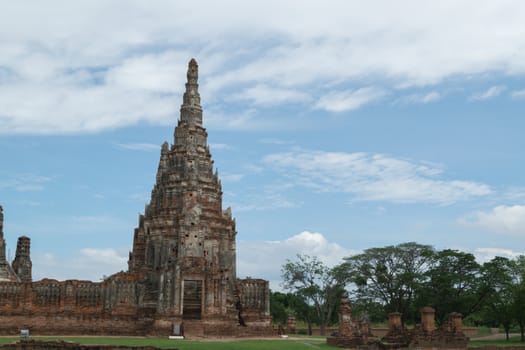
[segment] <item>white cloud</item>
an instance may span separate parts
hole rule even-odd
[[[211,150],[233,150],[231,149],[235,148],[230,145],[221,143],[210,143],[209,145]]]
[[[124,90],[144,90],[149,92],[170,93],[180,93],[182,90],[186,81],[185,73],[186,67],[183,65],[176,66],[173,62],[184,62],[187,58],[178,53],[168,51],[158,54],[148,54],[132,58],[126,59],[117,66],[109,69],[104,78],[109,86],[116,86]]]
[[[518,90],[512,91],[511,96],[516,99],[521,99],[525,98],[525,89],[521,90]]]
[[[237,182],[241,181],[244,176],[244,174],[229,174],[225,173],[227,174],[222,174],[220,177],[222,181],[227,182]]]
[[[127,270],[128,248],[119,249],[109,248],[85,248],[78,251],[74,256],[61,256],[60,258],[50,253],[34,254],[32,256],[34,271],[33,275],[35,280],[46,278],[53,278],[58,280],[75,279],[89,280],[99,282],[101,278],[123,270]]]
[[[237,242],[238,254],[237,253],[238,260],[237,265],[238,273],[238,277],[242,277],[249,276],[257,278],[264,278],[270,280],[270,287],[274,290],[280,290],[280,278],[282,266],[286,263],[286,259],[294,260],[297,254],[305,254],[316,257],[328,266],[333,266],[342,262],[343,257],[358,253],[327,240],[323,234],[306,231],[304,231],[284,240],[276,241],[245,241],[241,240]]]
[[[443,97],[441,93],[434,91],[430,91],[432,92],[424,93],[419,93],[401,97],[394,102],[394,103],[417,104],[425,104],[429,103],[436,102],[442,99]]]
[[[385,201],[411,203],[420,202],[443,204],[448,204],[463,200],[486,195],[492,193],[490,187],[484,184],[470,181],[440,179],[437,175],[443,175],[443,169],[435,164],[398,159],[379,154],[357,153],[346,153],[298,150],[290,152],[272,154],[264,157],[263,163],[283,173],[288,177],[293,178],[296,184],[315,189],[319,191],[344,192],[353,194],[357,200]]]
[[[255,86],[247,88],[237,96],[242,100],[250,100],[253,104],[258,105],[268,106],[272,105],[289,104],[308,101],[310,98],[306,93],[295,90],[281,88],[264,84],[259,84]]]
[[[0,15],[0,107],[0,133],[65,133],[92,132],[141,123],[167,124],[176,117],[184,80],[185,63],[194,55],[201,63],[203,101],[228,101],[233,96],[247,99],[260,106],[298,102],[309,103],[330,111],[352,110],[379,98],[381,94],[378,90],[349,90],[347,85],[382,86],[389,91],[398,86],[418,87],[438,84],[446,79],[467,77],[471,79],[491,73],[520,77],[525,73],[525,50],[515,50],[525,44],[521,29],[524,21],[525,4],[514,1],[479,1],[424,3],[414,1],[370,3],[335,1],[330,6],[320,3],[265,1],[242,2],[233,0],[218,4],[208,2],[143,4],[138,2],[107,1],[101,2],[79,1],[74,2],[59,1],[53,6],[37,3],[29,5],[14,2],[2,7]],[[249,120],[239,117],[230,122],[226,119],[214,123],[216,127],[246,130]],[[315,102],[307,97],[321,94],[318,88],[340,86],[341,90],[327,94]],[[487,98],[501,92],[494,87],[478,97]],[[420,94],[424,103],[433,101],[437,96]]]
[[[479,263],[484,263],[489,261],[497,256],[504,257],[511,259],[513,259],[521,255],[525,254],[524,252],[516,252],[510,249],[500,248],[490,247],[492,248],[476,248],[473,253]]]
[[[145,143],[120,143],[116,145],[120,148],[129,150],[150,151],[159,151],[161,148],[161,146],[157,144]]]
[[[239,112],[231,113],[226,113],[220,110],[211,109],[206,112],[206,123],[207,127],[218,130],[225,130],[232,129],[250,131],[248,130],[267,129],[271,129],[273,126],[271,122],[255,118],[255,110],[251,109]]]
[[[317,102],[315,106],[316,108],[334,112],[338,112],[354,110],[359,108],[366,104],[370,103],[383,97],[386,93],[381,89],[370,87],[366,87],[353,90],[349,90],[329,93],[321,97]]]
[[[511,206],[502,205],[494,207],[491,211],[480,211],[472,213],[460,219],[459,223],[470,226],[478,227],[485,230],[502,234],[508,234],[523,237],[525,233],[525,206],[521,205],[513,205]]]
[[[502,85],[497,85],[499,86],[493,86],[486,90],[486,91],[478,93],[475,94],[470,97],[471,100],[486,100],[499,96],[506,88],[506,87]]]
[[[44,184],[52,180],[50,177],[37,175],[35,174],[26,173],[16,175],[0,182],[0,189],[10,189],[21,192],[36,191],[41,191],[45,189]]]
[[[266,211],[277,210],[287,208],[296,208],[302,206],[303,202],[291,199],[284,195],[285,191],[293,186],[291,183],[274,183],[261,187],[247,195],[245,194],[239,198],[237,196],[235,192],[226,192],[224,198],[225,202],[229,202],[236,212],[253,211]]]
[[[284,140],[272,138],[263,138],[265,139],[260,139],[259,142],[263,144],[282,145],[288,145],[293,144],[296,142],[289,140]]]

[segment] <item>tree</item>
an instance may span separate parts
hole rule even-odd
[[[344,291],[345,281],[340,265],[330,269],[315,257],[311,257],[307,255],[297,255],[297,261],[288,261],[282,268],[282,273],[283,285],[285,289],[293,292],[314,307],[319,323],[321,335],[325,335],[326,327],[337,307]],[[310,327],[312,321],[308,321]]]
[[[413,306],[416,290],[424,282],[426,277],[425,273],[434,256],[434,251],[431,246],[418,244],[414,242],[409,242],[393,246],[366,249],[363,253],[345,258],[343,268],[348,277],[349,281],[355,284],[354,296],[360,303],[365,304],[381,303],[385,308],[385,312],[402,312],[402,320],[413,319],[415,312]]]
[[[525,256],[521,255],[515,259],[514,272],[513,277],[514,281],[513,292],[513,310],[514,318],[518,324],[520,329],[521,339],[522,342],[525,342]]]
[[[422,307],[428,305],[435,306],[437,323],[442,323],[450,312],[460,312],[465,317],[479,310],[483,306],[483,302],[488,293],[488,289],[482,288],[481,271],[480,273],[481,266],[477,263],[473,254],[463,252],[456,250],[447,249],[436,252],[428,269],[425,274],[427,278],[418,288],[417,306]]]
[[[273,322],[283,325],[286,325],[289,316],[293,316],[298,320],[306,322],[309,324],[313,321],[316,321],[312,317],[311,307],[300,297],[293,293],[271,292],[270,297],[270,310]]]
[[[509,340],[509,335],[510,329],[514,320],[514,312],[515,302],[514,298],[515,290],[515,286],[516,262],[507,258],[501,257],[495,257],[490,261],[483,264],[482,270],[484,283],[489,292],[483,311],[483,319],[491,326],[497,326],[502,325],[506,335],[506,340]]]
[[[280,292],[274,292],[270,291],[270,312],[273,322],[278,324],[285,325],[289,316],[287,308],[288,308],[288,303],[287,299],[288,295]]]

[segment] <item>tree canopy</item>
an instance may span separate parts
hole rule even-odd
[[[311,257],[307,255],[297,255],[297,260],[293,261],[287,260],[286,264],[282,267],[282,273],[283,285],[285,289],[293,292],[302,298],[307,303],[314,306],[317,318],[319,322],[321,334],[325,334],[326,327],[332,318],[332,316],[337,307],[344,292],[345,282],[343,271],[340,265],[330,269],[316,257]]]

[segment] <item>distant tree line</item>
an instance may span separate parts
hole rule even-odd
[[[507,335],[514,325],[520,329],[522,341],[525,341],[525,255],[512,259],[497,257],[482,264],[477,262],[473,254],[451,249],[435,250],[432,246],[409,242],[393,246],[367,249],[362,253],[344,258],[342,264],[329,268],[317,258],[306,255],[298,255],[294,261],[288,260],[282,268],[283,287],[286,293],[274,292],[271,296],[271,311],[274,322],[284,324],[289,316],[293,316],[299,321],[305,322],[311,331],[312,324],[319,325],[321,334],[325,334],[326,327],[337,323],[339,302],[344,293],[348,291],[352,305],[353,315],[367,317],[371,323],[385,322],[389,312],[400,312],[404,324],[419,324],[419,309],[424,306],[435,307],[437,324],[442,323],[451,312],[461,312],[467,324],[494,327],[503,327]]]

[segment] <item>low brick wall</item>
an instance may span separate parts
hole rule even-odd
[[[136,317],[126,316],[118,316],[102,317],[99,315],[77,315],[49,314],[47,315],[3,315],[0,318],[0,334],[5,335],[18,335],[21,329],[28,329],[31,335],[76,335],[80,334],[87,335],[147,335],[151,331],[153,324],[153,320],[147,319],[138,321]]]

